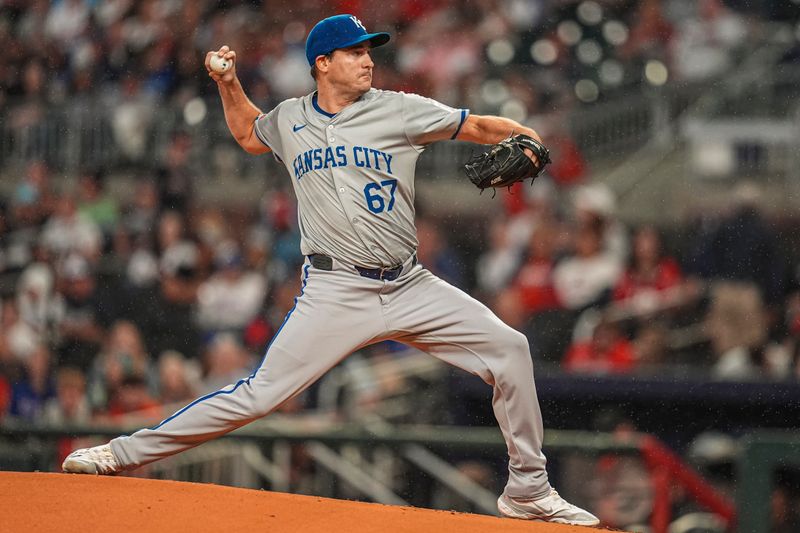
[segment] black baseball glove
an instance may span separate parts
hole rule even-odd
[[[536,178],[550,161],[549,151],[542,143],[524,134],[516,134],[492,146],[488,152],[473,156],[463,167],[468,178],[480,189],[509,187],[515,183],[530,178]],[[525,148],[531,150],[538,160],[535,164],[525,152]]]

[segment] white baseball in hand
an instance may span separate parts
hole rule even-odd
[[[210,68],[215,72],[220,74],[226,72],[232,66],[232,61],[224,58],[214,53],[209,60]]]

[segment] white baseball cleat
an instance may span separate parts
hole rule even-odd
[[[555,489],[551,489],[550,493],[543,497],[535,500],[524,500],[514,499],[502,493],[498,500],[498,509],[501,515],[505,517],[574,525],[590,526],[599,525],[599,519],[590,513],[564,500]]]
[[[64,461],[62,465],[62,470],[67,473],[96,474],[108,475],[115,474],[123,470],[119,464],[111,449],[110,444],[105,444],[99,446],[73,451]]]

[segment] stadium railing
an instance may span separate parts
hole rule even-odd
[[[141,172],[151,168],[160,161],[172,135],[177,131],[186,132],[192,140],[192,152],[198,168],[208,170],[217,168],[220,151],[231,150],[234,167],[246,173],[264,168],[237,147],[225,128],[225,122],[217,102],[204,102],[204,117],[201,122],[191,125],[186,123],[184,109],[174,104],[164,103],[159,105],[159,112],[138,125],[119,126],[127,121],[114,108],[96,101],[69,101],[58,104],[30,104],[23,100],[11,100],[0,113],[0,174],[12,172],[31,160],[43,160],[60,173],[73,174],[85,168],[102,167],[110,172]],[[619,159],[645,143],[662,128],[662,123],[677,115],[691,100],[698,88],[676,86],[655,92],[641,93],[570,110],[566,121],[569,131],[588,160],[595,161],[611,157]],[[420,159],[419,172],[434,177],[452,177],[458,168],[453,161],[466,161],[474,147],[466,143],[437,143]],[[539,116],[528,120],[535,128],[541,120]]]
[[[358,487],[372,499],[389,503],[402,504],[406,501],[396,496],[379,478],[370,479],[371,473],[359,468],[358,455],[336,452],[351,447],[375,450],[384,448],[403,452],[415,464],[450,487],[456,483],[447,479],[448,469],[437,468],[437,457],[421,456],[418,447],[424,450],[470,451],[504,453],[506,446],[497,428],[469,428],[449,426],[402,426],[380,425],[378,429],[352,424],[301,425],[285,423],[268,424],[266,420],[235,431],[203,452],[208,457],[250,456],[249,463],[270,478],[280,477],[279,461],[260,458],[255,448],[240,448],[238,454],[221,446],[226,440],[264,444],[280,443],[284,462],[291,454],[286,451],[286,444],[305,443],[312,457],[344,481]],[[638,433],[618,434],[578,431],[551,430],[547,432],[544,445],[547,453],[577,452],[597,456],[607,454],[639,454],[649,468],[654,500],[650,523],[652,533],[667,533],[671,520],[672,487],[680,486],[697,504],[718,516],[729,529],[733,526],[737,514],[734,504],[721,495],[694,470],[653,436]],[[0,427],[0,437],[7,439],[33,439],[42,442],[51,442],[64,437],[110,437],[131,431],[135,428],[88,426],[42,426],[6,421]],[[744,455],[742,465],[752,474],[747,478],[762,488],[764,483],[761,467],[767,459],[773,464],[779,459],[774,442],[761,439],[755,456]],[[766,531],[764,521],[768,519],[768,498],[747,500],[747,506],[739,508],[749,529],[740,528],[740,532]],[[485,496],[477,509],[491,513]],[[219,482],[207,473],[199,480]],[[230,468],[217,468],[218,472],[230,472]],[[741,487],[741,491],[752,491],[754,487]],[[793,450],[800,458],[800,446]],[[470,491],[462,491],[461,496],[468,496]],[[757,513],[754,504],[763,506]]]

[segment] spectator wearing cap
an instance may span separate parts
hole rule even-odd
[[[86,370],[90,365],[102,342],[104,333],[100,316],[102,312],[95,274],[89,262],[80,255],[72,254],[63,261],[60,270],[59,288],[60,298],[60,310],[57,314],[56,328],[59,340],[58,347],[58,366],[73,366]]]
[[[234,241],[229,240],[221,243],[216,249],[214,263],[216,271],[210,278],[201,284],[198,290],[198,323],[200,328],[208,332],[231,331],[241,334],[249,323],[255,318],[261,309],[266,295],[267,288],[265,276],[261,273],[245,269],[242,256],[238,246]]]

